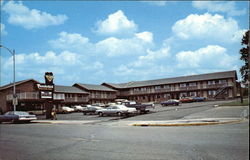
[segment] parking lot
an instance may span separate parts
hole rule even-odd
[[[89,114],[85,115],[81,112],[77,112],[65,114],[57,114],[57,119],[60,120],[68,120],[99,121],[103,121],[103,122],[123,119],[130,120],[168,120],[177,119],[181,118],[190,113],[197,112],[204,110],[210,109],[216,105],[227,102],[229,101],[208,101],[206,102],[185,103],[183,103],[178,106],[167,106],[163,107],[159,104],[155,104],[155,108],[151,108],[149,113],[145,114],[138,114],[131,116],[125,117],[127,116],[120,116],[122,117],[116,116],[107,116],[99,117],[98,115],[94,114]],[[39,121],[40,120],[45,119],[45,115],[38,116]],[[177,113],[178,110],[178,115]]]

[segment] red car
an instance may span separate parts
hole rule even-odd
[[[189,103],[194,102],[194,99],[190,97],[184,97],[179,100],[179,101],[183,103]]]

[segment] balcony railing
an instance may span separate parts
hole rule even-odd
[[[88,102],[88,97],[77,97],[65,98],[64,94],[54,94],[54,100],[61,100],[67,102]],[[22,93],[17,93],[17,98],[20,100],[36,100],[40,99],[39,92],[24,92]],[[13,99],[13,95],[11,94],[10,94],[6,96],[6,100],[9,101]]]
[[[153,88],[141,91],[139,90],[133,91],[135,90],[127,91],[123,91],[119,92],[122,94],[120,94],[121,96],[134,95],[144,94],[161,93],[166,92],[183,91],[188,91],[202,89],[210,89],[214,88],[215,89],[223,87],[229,87],[233,86],[233,83],[226,83],[222,84],[212,84],[210,85],[206,84],[193,86],[181,87],[161,88],[163,89],[153,89]]]
[[[18,99],[20,100],[25,99],[36,100],[40,98],[39,96],[39,92],[25,92],[21,93],[18,93],[16,94]],[[14,95],[10,94],[6,96],[6,100],[9,101],[9,100],[13,100],[13,96]]]
[[[116,95],[90,95],[89,98],[96,99],[115,99],[116,97]]]
[[[179,87],[179,90],[183,91],[184,90],[194,90],[198,89],[198,86],[189,86],[185,87]]]
[[[231,83],[227,83],[229,84],[225,83],[223,84],[207,84],[203,85],[203,88],[207,89],[212,88],[217,88],[226,87],[229,86],[227,87],[232,86],[234,85]]]
[[[65,98],[65,102],[88,102],[89,99],[86,97],[69,97],[71,98],[67,97],[69,98]]]

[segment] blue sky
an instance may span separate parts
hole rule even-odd
[[[71,85],[77,83],[100,84],[104,82],[117,83],[164,78],[231,70],[239,70],[243,63],[239,60],[242,36],[248,28],[249,2],[245,1],[220,1],[216,2],[208,1],[156,1],[152,2],[148,1],[38,1],[1,1],[1,44],[16,51],[16,81],[32,78],[44,83],[44,72],[54,72],[54,83],[62,85]],[[13,82],[12,68],[13,64],[11,55],[5,49],[1,49],[1,85]]]

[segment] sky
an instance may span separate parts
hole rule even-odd
[[[16,53],[16,81],[32,78],[43,83],[45,72],[54,72],[54,83],[58,85],[66,85],[70,86],[76,83],[94,84],[111,83],[124,83],[132,81],[150,80],[224,71],[237,70],[238,80],[242,80],[238,69],[244,64],[240,59],[239,51],[242,47],[241,42],[242,37],[249,27],[249,2],[244,1],[121,1],[10,1],[1,1],[1,44]],[[6,49],[1,48],[0,86],[13,82],[13,61],[12,56]]]

